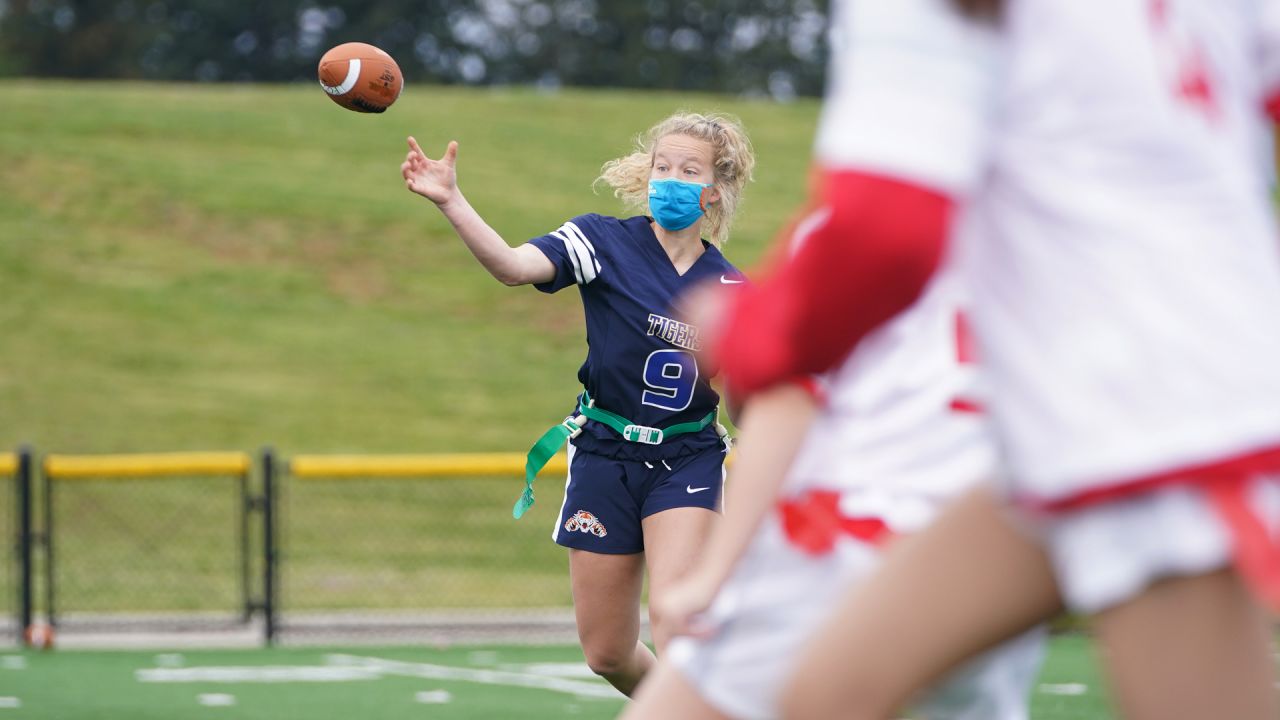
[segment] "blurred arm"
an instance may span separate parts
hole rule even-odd
[[[743,409],[735,460],[726,485],[724,499],[725,517],[716,524],[696,564],[680,582],[666,593],[656,616],[668,626],[671,635],[704,634],[711,629],[698,626],[697,615],[706,610],[750,542],[765,516],[776,504],[780,488],[816,414],[817,401],[806,385],[787,384],[759,393]]]
[[[865,335],[916,301],[943,257],[952,202],[946,195],[917,185],[854,171],[827,172],[820,194],[825,217],[808,234],[803,246],[768,279],[744,290],[732,308],[716,355],[731,392],[744,397],[792,378],[824,372],[842,360]]]

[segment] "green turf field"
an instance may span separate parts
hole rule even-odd
[[[178,720],[216,718],[244,720],[374,720],[412,718],[463,720],[499,718],[546,720],[612,718],[619,712],[623,701],[587,670],[576,647],[499,647],[441,649],[401,648],[352,648],[332,650],[290,648],[261,651],[114,652],[62,651],[0,655],[0,717],[10,717],[8,707],[21,704],[11,716],[37,720]],[[1078,635],[1055,638],[1032,697],[1032,716],[1038,720],[1099,720],[1110,717],[1089,643]]]

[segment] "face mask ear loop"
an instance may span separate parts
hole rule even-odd
[[[707,201],[707,197],[714,189],[714,185],[709,185],[702,188],[699,198],[700,207],[704,213],[708,211],[710,203]]]

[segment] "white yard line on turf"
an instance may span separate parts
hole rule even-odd
[[[236,699],[233,695],[220,693],[206,693],[197,696],[197,703],[203,706],[210,707],[226,707],[236,705]]]
[[[384,674],[376,670],[358,667],[297,666],[212,666],[210,667],[160,668],[140,669],[135,672],[135,677],[139,682],[156,683],[179,683],[202,682],[227,683],[337,682],[377,680]]]
[[[1080,683],[1044,683],[1039,685],[1039,692],[1054,695],[1075,696],[1082,695],[1087,692],[1087,685]]]
[[[537,664],[530,666],[532,672],[501,669],[482,669],[400,661],[343,654],[325,655],[325,666],[225,666],[144,668],[135,671],[136,681],[148,683],[227,683],[342,682],[375,680],[387,676],[399,676],[540,689],[564,693],[583,698],[624,699],[623,695],[613,688],[597,680],[558,676],[548,671],[553,668],[563,673],[567,664]]]
[[[415,694],[415,701],[421,704],[446,704],[452,701],[452,694],[445,690],[433,690],[431,691],[420,691]]]
[[[614,688],[599,682],[592,682],[501,670],[489,670],[397,661],[385,659],[341,654],[326,655],[326,661],[335,666],[365,668],[386,674],[431,679],[465,681],[486,684],[534,688],[566,693],[581,697],[616,699],[626,698]]]

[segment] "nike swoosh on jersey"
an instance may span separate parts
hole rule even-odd
[[[746,281],[742,279],[729,279],[724,275],[720,275],[720,282],[723,284],[741,284]]]
[[[710,489],[710,486],[705,487],[695,488],[691,486],[687,485],[686,490],[687,493],[692,494]]]

